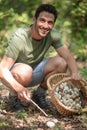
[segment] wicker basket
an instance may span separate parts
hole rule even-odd
[[[72,82],[73,86],[75,86],[81,90],[85,96],[86,98],[87,96],[87,84],[84,80],[76,81],[71,79],[68,75],[64,73],[59,73],[61,74],[55,74],[49,77],[47,81],[48,91],[51,97],[51,100],[52,102],[55,106],[60,114],[65,115],[67,115],[78,114],[78,110],[74,109],[70,109],[70,108],[66,106],[58,100],[58,99],[55,94],[56,87],[58,87],[61,83],[68,82]],[[87,112],[87,108],[82,108],[82,112]]]

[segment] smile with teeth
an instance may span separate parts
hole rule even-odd
[[[42,34],[43,33],[47,33],[49,31],[46,29],[41,29]]]

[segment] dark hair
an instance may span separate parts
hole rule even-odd
[[[56,9],[53,5],[47,4],[41,4],[37,9],[35,13],[36,20],[37,18],[41,12],[45,11],[53,14],[55,18],[54,21],[56,21],[58,14],[57,10]]]

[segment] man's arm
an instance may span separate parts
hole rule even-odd
[[[75,60],[71,53],[70,54],[69,50],[66,45],[63,45],[63,46],[57,49],[58,54],[65,59],[65,60],[68,65],[69,71],[70,69],[71,77],[77,80],[81,79],[81,76],[78,72],[78,68]]]
[[[0,66],[0,79],[14,92],[12,93],[19,94],[19,98],[21,94],[22,95],[24,95],[20,98],[23,99],[28,99],[28,98],[26,95],[26,93],[28,94],[27,95],[29,95],[28,92],[27,89],[15,80],[15,79],[12,75],[10,71],[11,67],[14,65],[15,61],[15,60],[6,56],[4,56],[1,61]],[[27,92],[24,92],[26,91],[27,91]]]

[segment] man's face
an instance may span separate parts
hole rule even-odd
[[[42,38],[46,36],[53,27],[54,25],[54,19],[55,19],[53,14],[52,14],[44,11],[40,13],[37,19],[35,17],[34,21],[35,19],[34,23],[35,21],[35,31],[37,32],[38,36],[40,36]]]

